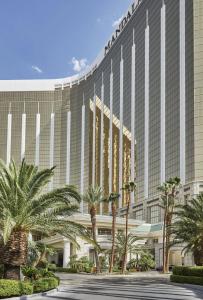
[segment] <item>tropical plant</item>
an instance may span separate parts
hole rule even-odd
[[[96,233],[96,220],[97,208],[99,204],[105,200],[103,196],[103,191],[101,187],[97,186],[93,187],[94,186],[90,186],[83,197],[83,200],[88,204],[92,227],[92,237],[95,243],[94,250],[95,259],[96,265],[96,273],[99,273],[100,271],[100,265],[99,260],[98,249]]]
[[[134,249],[136,250],[132,253],[135,254],[136,254],[136,258],[131,259],[128,263],[127,265],[127,269],[137,269],[141,271],[149,271],[147,270],[152,269],[155,267],[155,263],[153,255],[151,254],[149,250],[144,250],[140,248],[141,249],[137,248],[139,249]]]
[[[54,248],[41,242],[39,242],[29,241],[28,246],[28,264],[32,266],[32,267],[36,267],[40,265],[40,264],[44,264],[44,265],[48,264],[47,257],[47,255],[51,255],[50,256],[54,255],[56,251],[55,250]]]
[[[180,178],[176,177],[172,178],[171,178],[158,187],[158,191],[159,191],[161,195],[162,205],[162,209],[164,210],[163,231],[163,273],[165,273],[169,271],[169,259],[170,247],[172,246],[171,239],[172,232],[171,231],[172,220],[175,208],[178,204],[178,196],[180,185]]]
[[[121,262],[121,266],[123,266],[123,261],[125,258],[125,254],[126,256],[126,261],[127,259],[127,255],[128,253],[133,254],[135,254],[139,247],[137,244],[137,241],[141,240],[141,238],[136,236],[131,233],[127,235],[127,239],[126,236],[126,235],[120,232],[118,233],[117,233],[115,241],[115,252],[118,257],[119,261]],[[127,244],[127,248],[126,246]],[[123,270],[122,271],[123,273]]]
[[[114,262],[115,250],[115,244],[116,226],[117,208],[117,203],[120,196],[119,194],[115,193],[111,193],[108,198],[107,201],[108,202],[111,204],[112,222],[112,245],[110,257],[109,273],[112,273],[113,269]]]
[[[184,253],[192,252],[194,257],[195,264],[199,266],[203,266],[203,194],[201,194],[196,197],[198,198],[193,199],[184,205],[179,205],[177,212],[175,213],[177,217],[172,227],[172,232],[174,235],[174,241],[173,239],[174,244],[183,243],[187,245],[182,249]]]
[[[4,265],[4,278],[20,279],[20,266],[26,265],[28,254],[28,237],[31,232],[43,236],[50,236],[58,233],[66,237],[75,244],[77,235],[88,238],[88,232],[86,228],[73,222],[69,221],[66,217],[71,215],[78,210],[78,204],[80,201],[80,196],[74,186],[66,186],[44,193],[45,188],[53,177],[55,168],[39,170],[37,166],[29,165],[23,160],[19,168],[18,168],[13,160],[7,167],[1,160],[0,165],[0,221],[1,243],[1,260]]]
[[[130,201],[131,194],[135,192],[136,186],[135,182],[127,182],[129,183],[125,183],[122,189],[122,190],[126,192],[127,200],[126,212],[125,217],[126,217],[125,232],[126,239],[125,240],[125,245],[123,257],[122,266],[122,273],[123,275],[126,271],[127,257],[127,250],[128,244],[127,246],[128,240],[128,221],[129,217]]]

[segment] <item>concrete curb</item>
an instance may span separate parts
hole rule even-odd
[[[170,280],[170,284],[173,285],[186,288],[192,288],[190,289],[195,290],[203,292],[203,286],[199,285],[190,284],[186,283],[179,283],[171,282]]]
[[[58,288],[50,290],[46,292],[43,292],[30,295],[23,295],[18,297],[2,298],[2,300],[25,300],[34,299],[36,297],[42,296],[46,296],[59,291],[59,286]]]

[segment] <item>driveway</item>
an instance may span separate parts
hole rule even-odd
[[[123,300],[127,299],[144,300],[194,300],[203,299],[203,288],[199,287],[170,284],[168,276],[159,275],[157,272],[142,274],[137,274],[134,276],[128,276],[124,277],[120,276],[102,276],[61,274],[61,284],[58,292],[56,292],[47,296],[36,298],[38,300],[80,300]]]

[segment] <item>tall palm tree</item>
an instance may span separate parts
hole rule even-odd
[[[130,182],[125,184],[124,185],[122,189],[122,190],[126,192],[127,198],[127,202],[125,218],[126,218],[125,231],[125,237],[126,235],[125,244],[125,249],[123,258],[122,269],[122,273],[123,275],[126,271],[127,259],[127,248],[128,238],[127,240],[128,234],[128,226],[129,216],[130,202],[130,198],[131,194],[135,192],[136,186],[135,182]]]
[[[174,244],[183,243],[187,244],[183,250],[185,253],[192,252],[194,257],[195,264],[201,266],[203,265],[203,193],[198,195],[196,199],[193,199],[184,205],[180,205],[176,213],[177,217],[172,227],[172,232],[174,235]]]
[[[170,239],[172,234],[171,230],[172,220],[174,212],[174,210],[177,204],[177,196],[179,192],[180,185],[180,178],[176,177],[172,178],[171,178],[158,187],[158,191],[160,192],[161,196],[162,203],[162,207],[164,210],[163,231],[163,273],[167,273],[169,270],[169,256],[171,244],[171,240]]]
[[[112,241],[111,256],[110,260],[109,273],[112,273],[114,261],[115,251],[115,241],[116,225],[117,207],[117,202],[120,196],[119,194],[115,193],[111,193],[108,199],[108,202],[111,203],[112,221]]]
[[[83,197],[83,199],[88,205],[91,219],[92,229],[92,237],[95,243],[94,252],[95,256],[96,268],[96,272],[99,273],[100,271],[100,267],[98,251],[97,243],[96,226],[96,221],[97,207],[98,207],[100,203],[104,201],[103,192],[102,188],[99,186],[94,186],[96,187],[90,186]]]
[[[27,165],[24,159],[18,168],[13,160],[8,167],[1,160],[0,165],[0,223],[1,245],[1,260],[4,265],[4,278],[20,279],[20,266],[27,264],[28,250],[28,237],[31,232],[43,236],[50,236],[58,233],[68,238],[74,243],[76,235],[84,236],[88,234],[87,229],[84,227],[68,220],[64,217],[71,215],[78,210],[78,204],[80,201],[80,196],[73,186],[67,186],[55,189],[49,192],[44,193],[45,188],[52,178],[54,174],[54,168],[39,170],[37,166]]]

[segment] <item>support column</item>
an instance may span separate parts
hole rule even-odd
[[[163,4],[161,10],[161,79],[160,83],[161,93],[161,113],[160,117],[161,129],[160,137],[161,147],[161,156],[160,177],[160,182],[161,184],[166,181],[165,180],[165,100],[166,94],[165,96],[166,90],[166,84],[165,80],[166,76],[166,9],[165,5],[164,0],[163,0]]]
[[[39,166],[39,158],[40,142],[40,115],[41,114],[37,113],[36,118],[36,141],[35,156],[35,165],[38,166]]]
[[[68,111],[67,114],[67,139],[66,152],[67,150],[66,155],[66,184],[70,184],[70,147],[71,131],[71,111]]]
[[[92,160],[92,185],[94,188],[95,184],[95,173],[96,167],[95,169],[96,157],[96,98],[95,83],[94,85],[94,93],[93,110],[93,144],[92,148],[93,146],[92,157],[93,155]]]
[[[82,196],[84,192],[84,153],[85,137],[85,110],[84,99],[84,95],[83,93],[83,97],[82,114],[82,123],[81,140],[81,170],[80,187],[80,192]],[[80,206],[80,212],[83,213],[83,201],[82,199]]]
[[[68,240],[64,239],[64,243],[63,256],[63,268],[67,268],[68,264],[70,261],[70,242]]]
[[[134,182],[135,180],[135,67],[136,51],[134,39],[134,28],[133,30],[133,41],[131,62],[131,181]],[[135,201],[134,193],[131,193],[131,203],[132,205]]]
[[[54,164],[54,130],[55,118],[55,114],[53,113],[51,113],[51,117],[50,130],[50,168],[52,168]],[[52,190],[53,188],[53,177],[49,185],[49,189]]]
[[[110,142],[109,145],[109,194],[112,193],[112,181],[113,174],[112,169],[113,163],[112,165],[113,153],[113,78],[112,63],[112,59],[111,61],[111,65],[110,82],[110,118],[109,135]],[[109,203],[109,212],[111,212],[111,203]]]
[[[147,23],[146,21],[145,36],[145,138],[144,143],[145,141],[144,150],[144,195],[145,199],[148,199],[148,193],[149,167],[149,34],[148,15],[148,11],[147,11],[146,15]]]
[[[7,148],[6,163],[8,165],[10,164],[11,156],[11,140],[12,124],[12,114],[10,113],[8,114],[7,127]]]
[[[182,184],[185,184],[185,161],[186,153],[185,155],[186,143],[185,125],[186,119],[186,115],[185,117],[186,111],[186,103],[185,105],[186,99],[186,66],[185,59],[186,59],[185,46],[185,0],[181,0],[180,2],[179,0],[180,8],[179,16],[180,22],[180,74],[180,177]]]
[[[26,115],[24,112],[22,115],[22,122],[21,137],[21,162],[25,157],[25,149],[26,133]]]
[[[123,207],[122,206],[122,191],[121,191],[123,184],[123,76],[124,70],[123,51],[123,46],[121,46],[121,52],[120,71],[120,123],[119,142],[119,192],[121,195],[121,197],[119,199],[119,208]]]
[[[103,76],[103,72],[102,74],[102,78],[101,95],[101,129],[100,146],[100,187],[104,188],[103,187],[103,157],[104,139],[104,89]],[[103,210],[103,205],[101,201],[100,206],[100,213],[102,216]]]

